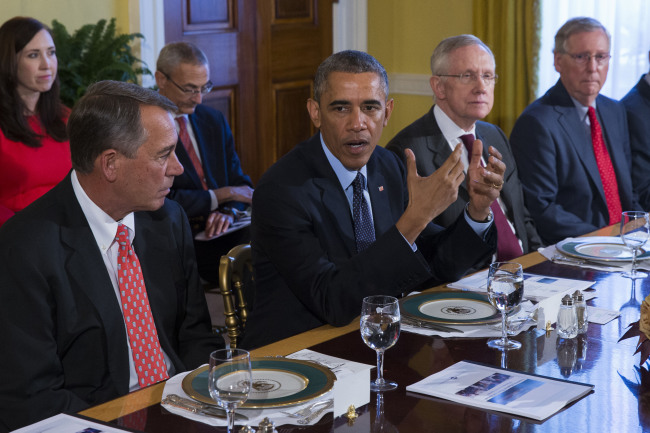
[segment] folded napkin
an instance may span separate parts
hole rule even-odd
[[[438,336],[450,338],[469,338],[502,337],[501,322],[494,323],[475,325],[447,325],[453,328],[463,331],[462,333],[456,332],[443,332],[432,329],[413,326],[402,323],[400,328],[404,331],[429,336]],[[510,330],[515,332],[509,336],[517,335],[533,326],[536,326],[536,322],[532,319],[527,322],[524,321],[534,312],[536,307],[532,302],[528,301],[521,302],[521,307],[518,313],[508,317],[508,321],[514,323],[518,323],[522,325],[517,328],[510,326]]]
[[[332,398],[332,390],[314,400],[301,405],[288,406],[279,408],[259,409],[244,409],[238,408],[235,412],[247,416],[249,421],[239,420],[235,420],[235,425],[242,425],[246,424],[252,427],[257,427],[260,421],[267,417],[277,425],[292,424],[298,425],[299,418],[292,418],[282,414],[280,411],[287,411],[292,413],[311,404],[316,401],[326,400]],[[215,426],[227,426],[227,422],[225,418],[220,418],[196,414],[189,411],[165,404],[161,405],[170,412],[183,417],[210,425]],[[176,394],[182,397],[190,398],[184,391],[182,387],[182,382],[184,377],[191,372],[184,372],[169,379],[165,384],[162,400],[169,394]],[[323,412],[321,416],[304,425],[314,425],[326,414],[333,411],[333,407]]]

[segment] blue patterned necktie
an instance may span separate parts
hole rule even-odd
[[[353,211],[354,229],[357,248],[357,253],[364,250],[375,241],[375,232],[368,204],[364,196],[365,185],[366,181],[362,173],[358,171],[356,178],[352,183],[353,189]]]

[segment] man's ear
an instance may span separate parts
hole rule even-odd
[[[387,126],[389,120],[391,116],[394,106],[394,100],[395,99],[391,98],[386,102],[385,112],[385,116],[383,124],[383,126]]]
[[[432,90],[436,100],[444,100],[446,97],[446,90],[443,82],[442,77],[436,76],[432,76],[429,81],[430,82],[430,86]]]
[[[98,156],[96,160],[96,167],[105,179],[109,182],[115,182],[121,161],[122,155],[114,149],[107,149]]]
[[[309,113],[311,119],[313,123],[316,128],[320,128],[321,123],[320,114],[320,104],[311,98],[309,98],[307,102],[307,109]]]

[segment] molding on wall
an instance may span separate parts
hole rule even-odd
[[[388,74],[389,82],[389,92],[392,94],[405,94],[427,96],[431,97],[433,93],[429,84],[430,75],[422,74],[411,74],[397,73],[395,74]]]
[[[340,0],[333,3],[333,51],[338,52],[343,50],[352,49],[367,52],[367,0]]]
[[[136,3],[129,0],[130,32],[138,32],[143,34],[145,39],[140,46],[140,57],[147,65],[152,72],[155,72],[158,54],[165,44],[164,25],[164,17],[163,0],[140,0]],[[154,78],[146,76],[141,83],[143,87],[152,87],[156,84]]]

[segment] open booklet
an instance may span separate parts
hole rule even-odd
[[[474,407],[508,413],[538,420],[543,420],[558,412],[569,403],[586,395],[593,390],[594,385],[580,383],[513,371],[467,361],[461,361],[412,385],[407,386],[406,390],[441,398]]]
[[[244,228],[250,226],[251,222],[251,216],[247,216],[241,218],[236,222],[231,225],[224,233],[214,236],[210,237],[206,236],[205,231],[201,231],[195,235],[195,240],[200,241],[210,241],[226,235]]]

